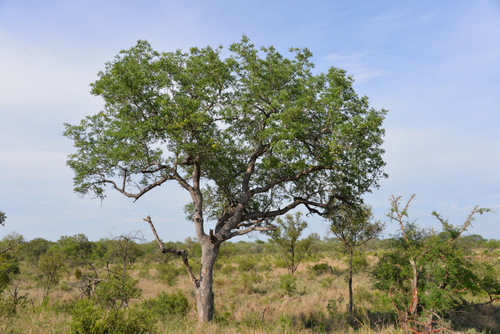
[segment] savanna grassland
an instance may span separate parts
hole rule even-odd
[[[347,286],[348,262],[342,244],[336,239],[321,240],[317,238],[305,255],[294,274],[290,274],[287,256],[276,243],[257,240],[223,244],[217,263],[214,280],[216,310],[213,323],[198,326],[195,297],[191,282],[179,257],[161,253],[155,242],[142,242],[131,235],[91,242],[82,234],[70,237],[63,237],[56,243],[37,238],[26,243],[21,236],[4,237],[1,249],[14,245],[10,250],[1,254],[3,291],[0,309],[0,333],[404,333],[413,325],[402,323],[403,304],[397,304],[398,292],[375,289],[376,280],[373,273],[382,257],[394,251],[393,240],[372,240],[357,252],[353,262],[354,313],[349,317],[348,310],[349,294]],[[433,329],[418,328],[420,332],[500,333],[500,302],[493,299],[499,296],[480,292],[465,295],[464,302],[436,315]],[[494,278],[500,273],[500,241],[486,240],[478,236],[468,236],[460,240],[460,247],[469,249],[481,263],[488,263]],[[187,250],[192,271],[199,271],[199,246],[194,240],[188,239],[182,243],[166,243],[167,247]]]

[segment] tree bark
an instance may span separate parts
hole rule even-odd
[[[348,280],[349,292],[349,315],[352,316],[353,310],[353,291],[352,287],[353,273],[352,263],[353,259],[353,250],[350,250],[349,267],[349,276]]]
[[[214,313],[213,275],[213,270],[219,251],[220,243],[213,243],[206,239],[201,244],[202,252],[200,274],[200,278],[196,287],[196,298],[198,314],[198,319],[200,323],[208,322],[212,321]]]
[[[412,318],[416,319],[417,315],[418,297],[418,274],[415,261],[411,260],[409,261],[413,269],[413,279],[411,279],[412,289],[412,301],[409,308],[409,312]]]

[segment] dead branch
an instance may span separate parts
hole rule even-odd
[[[192,269],[189,264],[187,256],[187,252],[184,250],[179,250],[172,248],[167,249],[163,244],[158,235],[155,228],[150,216],[148,216],[142,220],[148,222],[151,228],[153,233],[162,253],[166,254],[167,253],[171,253],[176,255],[181,256],[184,265],[187,271],[191,281],[197,289],[199,286],[199,281],[193,273]]]
[[[411,201],[414,199],[415,195],[414,193],[407,202],[403,210],[399,212],[399,207],[398,202],[401,197],[399,197],[395,198],[392,194],[391,200],[391,204],[392,208],[390,218],[394,220],[397,220],[400,225],[404,239],[409,243],[409,240],[406,234],[403,223],[403,217],[407,215],[407,211]],[[394,212],[396,215],[396,217],[393,216]]]

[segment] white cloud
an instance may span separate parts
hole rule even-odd
[[[388,71],[382,69],[372,68],[369,65],[370,53],[366,52],[355,52],[357,53],[337,54],[330,54],[325,57],[325,61],[328,67],[337,67],[346,70],[348,75],[352,76],[357,84],[361,84],[366,83],[373,79],[386,75]]]

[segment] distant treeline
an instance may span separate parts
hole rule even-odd
[[[122,237],[112,238],[103,238],[97,241],[90,241],[85,234],[78,234],[71,236],[62,236],[56,241],[50,241],[43,238],[35,238],[29,241],[24,240],[23,236],[18,234],[11,234],[4,237],[0,242],[0,249],[4,249],[10,244],[16,244],[17,252],[17,257],[21,260],[29,261],[36,265],[40,257],[50,249],[63,253],[69,265],[80,263],[82,259],[93,260],[112,258],[117,246],[116,240]],[[271,240],[264,241],[257,239],[253,241],[226,242],[221,246],[220,256],[226,256],[262,253],[274,254],[280,251],[279,247]],[[146,241],[137,237],[128,236],[130,249],[128,251],[130,261],[144,260],[154,262],[167,262],[171,256],[167,256],[160,251],[156,241]],[[487,239],[477,234],[461,237],[458,241],[460,247],[471,249],[480,248],[491,251],[500,248],[500,239]],[[335,237],[326,237],[321,239],[318,235],[313,234],[314,242],[314,252],[344,252],[343,244]],[[164,242],[165,248],[173,248],[181,250],[186,250],[189,256],[197,257],[201,256],[201,248],[194,238],[187,237],[184,242]],[[364,247],[364,251],[374,251],[387,250],[392,248],[397,238],[376,238],[369,241]]]

